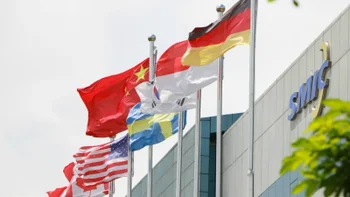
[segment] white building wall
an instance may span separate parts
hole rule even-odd
[[[310,76],[310,72],[321,67],[322,61],[322,54],[320,50],[322,42],[327,41],[330,45],[330,58],[332,62],[332,66],[327,72],[326,76],[329,80],[330,84],[327,90],[326,98],[338,98],[346,100],[350,100],[350,25],[350,5],[346,10],[323,32],[269,88],[256,102],[255,107],[255,118],[254,167],[255,177],[254,186],[255,196],[259,196],[272,184],[280,177],[279,174],[282,159],[291,153],[291,149],[290,145],[297,137],[301,136],[303,131],[312,120],[311,113],[311,108],[313,103],[308,105],[292,122],[287,119],[290,112],[289,107],[289,98],[292,93],[299,90],[299,86]],[[248,111],[223,135],[223,160],[222,164],[223,176],[223,197],[247,197],[248,193],[247,186],[248,182],[248,178],[246,174],[248,170]],[[319,191],[315,196],[323,196]]]

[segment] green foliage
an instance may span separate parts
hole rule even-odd
[[[294,5],[294,6],[298,7],[299,6],[299,2],[296,0],[292,0],[292,1]],[[277,0],[268,0],[268,2],[274,2]]]
[[[294,152],[290,155],[284,158],[282,166],[280,170],[281,175],[288,172],[300,169],[301,173],[305,179],[298,184],[292,191],[293,194],[297,194],[305,190],[306,194],[306,197],[310,197],[319,189],[324,189],[324,197],[334,196],[337,197],[341,196],[350,197],[350,102],[342,101],[338,99],[328,99],[323,102],[325,106],[329,108],[329,111],[322,116],[315,119],[311,122],[309,126],[304,132],[310,134],[310,137],[299,137],[292,145]]]

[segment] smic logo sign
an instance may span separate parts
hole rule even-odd
[[[302,111],[302,108],[306,108],[308,104],[315,100],[319,98],[318,102],[312,110],[312,114],[313,118],[319,116],[322,112],[323,107],[321,103],[325,95],[326,91],[325,91],[329,84],[329,80],[325,78],[326,72],[331,66],[329,46],[328,42],[324,42],[322,45],[321,50],[323,53],[323,63],[320,69],[315,71],[313,75],[308,78],[306,82],[301,85],[298,92],[294,92],[290,97],[289,106],[291,110],[291,114],[288,116],[288,120],[292,120],[295,119],[296,115]]]

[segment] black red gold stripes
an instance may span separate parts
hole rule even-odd
[[[236,46],[242,44],[249,44],[250,28],[250,0],[242,0],[237,3],[225,13],[223,17],[215,22],[205,27],[196,28],[189,34],[188,43],[188,47],[186,52],[182,58],[182,62],[184,65],[197,66],[207,65],[222,55],[227,51]]]

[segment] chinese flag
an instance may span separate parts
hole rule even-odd
[[[137,85],[149,79],[149,75],[148,71],[149,67],[149,57],[136,66],[122,73],[106,77],[99,80],[87,87],[78,89],[77,90],[88,111],[88,121],[86,135],[96,137],[110,137],[125,130],[127,130],[126,119],[131,108],[140,101],[140,99],[135,89]]]

